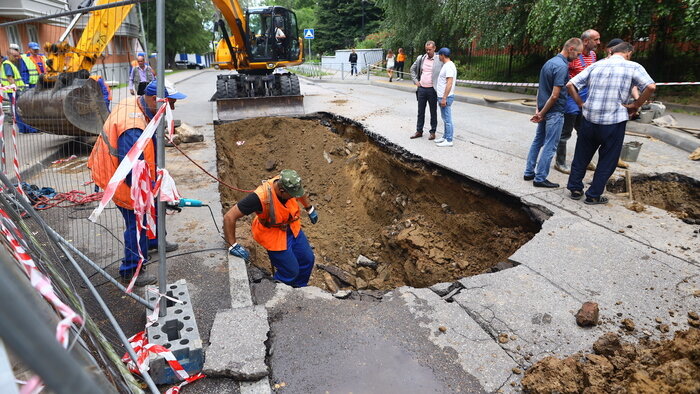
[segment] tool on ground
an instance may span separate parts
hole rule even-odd
[[[203,202],[195,199],[181,198],[178,203],[178,207],[186,207],[184,206],[191,207],[200,207],[204,206]]]

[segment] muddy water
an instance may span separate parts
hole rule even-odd
[[[313,226],[303,217],[303,228],[315,250],[317,267],[312,276],[311,284],[331,290],[335,288],[375,289],[384,290],[404,285],[423,287],[489,271],[492,266],[505,260],[539,230],[539,224],[533,221],[517,199],[499,193],[427,164],[394,147],[378,144],[357,125],[322,116],[318,119],[268,118],[252,119],[216,126],[218,170],[223,180],[244,189],[254,189],[263,180],[276,175],[282,168],[296,169],[319,212],[320,222]],[[239,241],[254,249],[254,264],[269,271],[269,261],[264,250],[252,241],[249,224],[251,217],[238,226]],[[222,204],[226,210],[246,194],[221,187]],[[360,254],[373,261],[364,266],[357,261]]]

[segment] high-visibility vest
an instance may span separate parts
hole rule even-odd
[[[252,235],[255,240],[268,251],[283,251],[287,249],[287,236],[286,234],[288,227],[296,238],[301,230],[300,214],[300,210],[298,202],[296,198],[290,198],[285,205],[278,199],[274,191],[274,183],[280,176],[262,182],[264,183],[254,191],[261,201],[262,209],[262,213],[257,213],[252,223]]]
[[[0,72],[0,84],[3,86],[10,86],[9,77],[14,78],[15,85],[19,88],[25,86],[24,82],[21,77],[20,73],[16,66],[10,61],[6,59],[2,62],[2,66]],[[13,75],[11,76],[5,75],[5,65],[8,64],[12,67]]]
[[[21,54],[21,58],[25,65],[28,71],[29,75],[29,79],[28,84],[33,85],[37,85],[39,78],[39,73],[36,65],[32,59],[26,54]]]
[[[118,138],[127,130],[136,128],[144,130],[148,121],[136,97],[130,97],[117,104],[105,122],[103,129],[94,146],[89,158],[88,163],[95,184],[103,189],[107,188],[108,183],[119,165],[118,148]],[[133,204],[130,187],[123,181],[117,188],[113,200],[116,205],[128,209],[133,209]],[[156,166],[154,145],[152,139],[147,142],[143,153],[144,159],[149,165],[152,180],[156,180]]]
[[[46,72],[46,65],[47,59],[45,55],[41,54],[34,55],[33,53],[27,51],[26,55],[33,61],[36,66],[39,73],[40,74],[42,74]]]

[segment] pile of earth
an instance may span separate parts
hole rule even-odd
[[[700,393],[700,330],[692,329],[677,332],[673,340],[653,341],[643,340],[637,345],[621,342],[619,336],[612,332],[604,334],[593,345],[594,354],[578,354],[562,360],[554,357],[547,357],[533,365],[526,373],[522,381],[523,390],[531,393]]]
[[[518,199],[499,193],[415,159],[408,160],[375,143],[357,124],[341,122],[332,118],[304,119],[275,117],[250,119],[216,126],[217,162],[219,174],[226,183],[245,189],[253,189],[285,168],[296,169],[302,177],[304,186],[319,213],[320,221],[314,226],[303,216],[303,228],[315,250],[316,266],[310,284],[334,291],[338,289],[364,289],[385,290],[405,285],[423,287],[489,271],[495,264],[504,261],[539,230],[539,223],[532,220]],[[252,250],[252,264],[269,271],[270,267],[266,252],[252,240],[249,224],[254,214],[238,223],[237,235],[240,242]],[[221,186],[223,210],[228,209],[246,194]]]

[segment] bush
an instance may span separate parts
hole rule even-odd
[[[367,35],[364,40],[360,41],[356,41],[355,47],[359,49],[365,49],[382,48],[384,44],[390,36],[389,32],[383,31],[382,32],[378,32]]]

